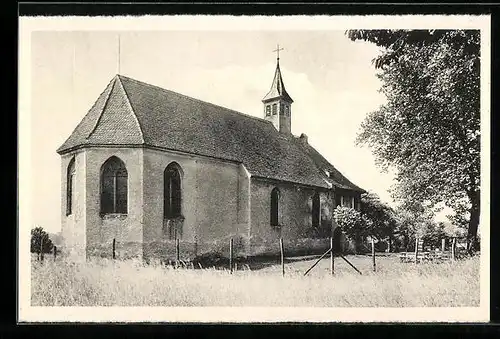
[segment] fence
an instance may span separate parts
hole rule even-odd
[[[453,237],[451,245],[447,250],[446,243],[446,239],[443,238],[441,244],[441,248],[432,250],[424,250],[424,244],[422,239],[416,238],[415,243],[415,252],[401,252],[399,256],[400,257],[400,261],[406,263],[411,262],[416,263],[434,261],[440,261],[455,260],[464,257],[466,250],[466,246],[464,246],[457,241],[458,238]]]
[[[54,262],[57,258],[58,254],[60,254],[60,251],[56,245],[54,245],[51,251],[51,252],[44,253],[43,248],[43,241],[42,244],[36,253],[37,255],[37,260],[40,261],[44,261],[45,255],[46,254],[52,254],[53,256]]]
[[[239,268],[251,269],[247,263],[253,262],[251,257],[242,256],[245,245],[241,238],[231,236],[217,243],[217,255],[214,259],[209,256],[213,251],[213,244],[184,242],[179,239],[155,244],[164,247],[163,254],[167,254],[162,263],[176,267],[204,268],[213,267],[228,269],[231,274]],[[417,238],[415,244],[416,252],[400,252],[399,257],[401,262],[406,263],[410,262],[417,263],[428,261],[454,260],[463,256],[465,247],[458,244],[456,238],[452,238],[452,243],[447,251],[444,238],[440,250],[430,251],[424,251],[424,245],[422,240]],[[358,273],[363,273],[341,254],[341,250],[334,249],[334,237],[322,239],[321,245],[326,240],[328,244],[327,250],[320,255],[312,258],[305,258],[304,260],[316,259],[312,266],[303,274],[307,275],[321,260],[329,256],[330,260],[330,271],[333,276],[335,269],[335,256],[339,257]],[[292,259],[296,250],[297,240],[291,240],[285,241],[282,237],[274,241],[275,250],[278,254],[282,277],[286,275],[285,264],[296,260],[296,258]],[[106,252],[106,256],[113,259],[127,259],[120,252],[119,248],[125,244],[112,239],[107,245],[103,244],[102,250]],[[371,264],[373,272],[377,272],[375,239],[371,238]],[[41,245],[38,254],[38,260],[43,262],[44,256]],[[55,245],[52,252],[55,261],[60,251]]]

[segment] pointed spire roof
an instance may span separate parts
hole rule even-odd
[[[279,58],[277,61],[277,65],[272,85],[270,90],[267,94],[262,100],[264,102],[271,101],[269,100],[280,98],[292,103],[293,101],[289,94],[287,92],[284,85],[279,64]]]

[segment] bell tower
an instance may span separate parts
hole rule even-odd
[[[264,107],[264,116],[265,120],[271,121],[277,130],[282,133],[291,133],[291,104],[294,102],[287,92],[284,85],[279,64],[279,50],[280,52],[279,44],[274,52],[277,52],[277,64],[273,81],[270,90],[262,100]]]

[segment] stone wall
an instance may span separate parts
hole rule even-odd
[[[312,228],[312,198],[317,190],[309,187],[269,181],[256,178],[252,178],[251,185],[251,230],[249,255],[270,255],[279,253],[279,237],[283,238],[288,243],[290,253],[298,252],[304,252],[308,244],[314,249],[321,251],[324,247],[324,243],[331,236],[331,226],[334,201],[332,192],[324,190],[319,191],[321,204],[321,218],[320,227]],[[271,192],[276,186],[280,192],[280,200],[278,210],[278,218],[280,227],[274,227],[270,225],[270,202]]]
[[[144,223],[143,210],[144,201],[143,196],[143,150],[139,148],[90,148],[85,150],[87,162],[86,167],[86,221],[87,229],[86,233],[87,249],[87,255],[95,255],[100,247],[108,248],[114,239],[118,243],[140,244],[143,240],[143,227]],[[128,185],[127,214],[114,214],[100,215],[100,178],[102,165],[112,156],[116,156],[124,162],[128,173]],[[142,256],[142,247],[138,245],[132,245],[130,253],[126,256]]]
[[[172,152],[146,149],[144,153],[144,230],[143,239],[145,244],[168,241],[163,214],[163,174],[165,169],[170,163],[175,162],[181,170],[181,208],[183,220],[181,241],[201,244],[205,242],[224,238],[231,234],[245,233],[248,226],[248,213],[243,210],[248,208],[248,191],[245,187],[245,177],[239,164],[203,157],[195,156]],[[155,245],[145,245],[145,249],[154,251]]]
[[[74,259],[85,259],[86,238],[85,236],[86,232],[85,185],[86,183],[86,156],[85,152],[80,151],[66,154],[61,157],[61,228],[63,240],[63,245],[67,254]],[[68,166],[73,158],[75,161],[75,177],[73,191],[72,213],[67,216],[67,182]]]
[[[116,240],[116,254],[118,258],[134,257],[175,259],[175,240],[169,237],[163,214],[163,174],[166,167],[174,161],[181,169],[182,207],[182,220],[177,221],[183,232],[179,235],[181,243],[181,256],[185,259],[210,253],[228,256],[230,238],[234,238],[234,256],[246,256],[279,254],[279,239],[284,238],[287,255],[325,252],[328,247],[335,199],[332,191],[319,189],[321,205],[321,222],[318,228],[312,227],[312,198],[316,192],[315,188],[251,177],[245,167],[241,164],[174,152],[139,148],[102,147],[85,149],[75,153],[62,156],[61,176],[62,180],[61,193],[62,226],[66,249],[75,253],[108,257],[112,255],[112,241]],[[124,161],[128,174],[128,212],[124,214],[100,215],[100,179],[101,167],[112,155]],[[76,176],[73,213],[66,217],[66,188],[67,166],[74,156],[76,163]],[[270,222],[270,202],[271,190],[276,187],[280,190],[279,217],[280,227],[271,227]]]

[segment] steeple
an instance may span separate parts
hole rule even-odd
[[[277,54],[277,63],[274,78],[270,90],[262,100],[264,107],[264,118],[267,120],[272,122],[278,131],[285,133],[291,133],[291,104],[294,102],[287,92],[282,77],[279,62],[279,50],[280,52],[279,44],[276,50]]]

